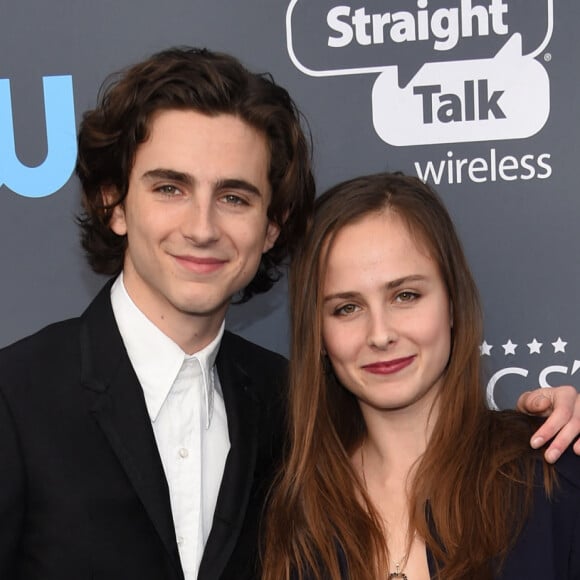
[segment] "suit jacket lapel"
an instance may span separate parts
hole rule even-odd
[[[81,345],[82,358],[81,369],[83,386],[91,393],[91,411],[107,438],[153,523],[175,566],[178,577],[182,575],[170,505],[169,492],[141,387],[132,367],[116,325],[110,302],[110,284],[107,284],[82,316]]]
[[[260,404],[252,389],[252,379],[243,366],[238,354],[231,347],[227,331],[224,335],[216,363],[226,409],[231,448],[227,458],[217,503],[211,532],[206,545],[200,567],[198,578],[202,580],[219,578],[237,542],[245,515],[253,482],[257,456]]]

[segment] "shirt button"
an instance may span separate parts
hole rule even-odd
[[[179,536],[177,538],[177,542],[178,546],[181,546],[184,542],[184,541],[183,537]]]
[[[179,456],[182,458],[187,458],[189,454],[189,452],[187,448],[180,448],[179,451]]]

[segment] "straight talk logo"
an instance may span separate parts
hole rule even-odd
[[[539,132],[548,119],[550,108],[550,85],[547,71],[538,59],[550,41],[553,27],[553,0],[529,3],[494,0],[489,1],[463,0],[432,2],[418,0],[412,12],[407,1],[390,0],[387,10],[376,10],[382,2],[373,2],[373,11],[355,2],[334,3],[327,0],[318,0],[315,6],[305,0],[293,0],[289,6],[286,19],[288,52],[295,66],[304,73],[316,77],[368,74],[377,75],[372,91],[372,120],[376,134],[387,143],[397,146],[500,140],[529,137]],[[530,22],[545,22],[544,36],[538,36],[538,27],[528,30]],[[536,46],[529,53],[523,54],[523,39],[528,46]]]
[[[329,35],[328,45],[333,48],[341,48],[355,42],[362,46],[373,44],[384,44],[387,37],[393,42],[412,42],[434,38],[433,49],[443,51],[453,49],[457,44],[459,39],[471,37],[476,33],[480,36],[487,36],[490,32],[490,20],[492,32],[499,35],[508,34],[508,27],[503,20],[508,8],[504,0],[491,0],[488,7],[482,6],[473,6],[471,0],[462,0],[459,8],[440,8],[430,13],[427,0],[418,0],[416,13],[405,11],[374,13],[369,14],[365,7],[355,9],[347,5],[339,5],[328,11],[327,18],[328,27],[338,35]],[[478,29],[474,32],[473,21],[477,19]]]

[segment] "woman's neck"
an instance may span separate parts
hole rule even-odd
[[[394,572],[401,572],[411,580],[428,580],[429,574],[424,539],[418,536],[410,523],[409,504],[409,492],[412,484],[414,469],[426,449],[438,411],[435,403],[421,413],[415,409],[403,409],[385,412],[361,408],[367,429],[366,435],[357,451],[352,456],[353,465],[382,523],[389,554],[389,569],[385,571],[385,577]]]
[[[380,479],[387,480],[393,477],[397,480],[407,479],[412,467],[423,454],[428,444],[438,413],[437,401],[433,401],[431,405],[384,411],[361,406],[361,408],[367,431],[363,445],[367,469]]]

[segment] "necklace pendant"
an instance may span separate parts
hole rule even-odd
[[[394,566],[396,567],[396,571],[389,574],[388,579],[389,580],[396,578],[399,578],[403,580],[408,580],[407,576],[400,569],[400,563],[398,563]]]

